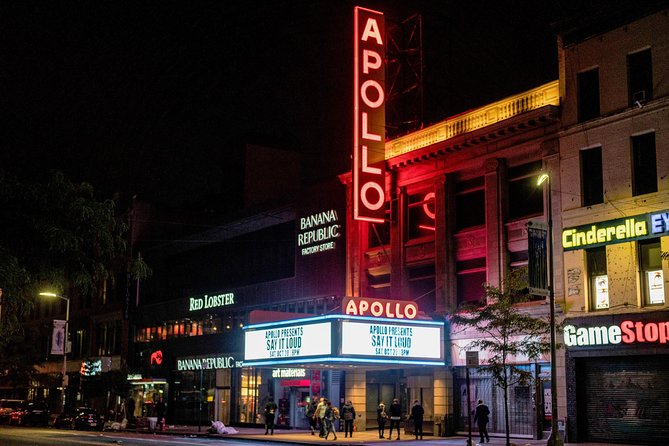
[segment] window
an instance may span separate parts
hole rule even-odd
[[[600,113],[599,80],[599,69],[598,68],[583,72],[578,74],[578,118],[579,122],[583,122],[598,117]]]
[[[609,287],[607,271],[606,247],[600,247],[586,250],[586,253],[590,293],[592,305],[590,306],[595,310],[603,310],[609,308]]]
[[[640,267],[642,277],[644,301],[645,305],[662,305],[665,303],[663,274],[661,262],[661,248],[659,239],[651,239],[638,242],[638,251]]]
[[[409,195],[408,216],[408,238],[411,239],[428,236],[434,237],[435,231],[435,222],[436,218],[435,211],[435,192],[425,192],[416,194]]]
[[[627,55],[628,73],[628,82],[629,106],[640,106],[652,99],[653,93],[653,88],[651,50],[648,49]]]
[[[632,176],[632,192],[633,196],[656,192],[658,191],[657,180],[656,149],[655,144],[655,133],[651,132],[645,134],[632,137],[632,165],[633,169]]]
[[[481,226],[485,224],[485,203],[484,180],[483,176],[474,179],[457,183],[455,186],[456,191],[455,204],[456,210],[455,220],[456,232],[471,227]]]
[[[509,168],[508,174],[509,182],[508,188],[509,220],[517,219],[543,214],[543,189],[537,186],[537,179],[542,167],[541,161],[538,161]]]
[[[604,199],[603,192],[602,152],[600,147],[583,150],[580,153],[580,168],[582,192],[582,206],[590,206],[596,204],[603,203]]]
[[[486,262],[485,258],[457,262],[457,299],[458,305],[469,304],[485,303],[486,299],[485,291],[483,286],[487,279],[486,272]]]
[[[121,321],[113,321],[111,322],[98,324],[96,334],[96,347],[97,355],[101,356],[119,354],[121,345]],[[156,338],[158,332],[151,332],[152,339]]]

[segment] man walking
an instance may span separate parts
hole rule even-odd
[[[396,397],[392,402],[389,409],[390,413],[390,430],[388,440],[392,439],[393,428],[397,428],[397,440],[400,440],[400,433],[401,411],[401,406],[399,401]]]
[[[411,409],[410,417],[413,421],[414,427],[414,433],[416,440],[423,439],[423,424],[424,410],[419,400],[415,400],[413,405]]]
[[[489,444],[490,440],[487,429],[487,425],[489,421],[489,417],[490,411],[487,405],[484,404],[483,400],[480,399],[475,410],[474,422],[477,423],[479,430],[481,439],[480,440],[480,444],[485,443],[485,439]]]

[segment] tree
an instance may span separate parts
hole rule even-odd
[[[0,170],[0,219],[2,226],[0,233],[0,287],[2,291],[2,307],[0,329],[0,371],[7,368],[2,362],[9,342],[17,336],[23,336],[21,321],[32,307],[39,291],[49,290],[65,294],[96,295],[102,292],[106,285],[113,281],[116,273],[127,271],[129,259],[125,256],[126,246],[125,236],[127,228],[124,222],[117,214],[114,200],[96,200],[93,187],[86,183],[74,184],[59,172],[52,172],[45,183],[25,182],[6,172]],[[147,268],[141,260],[130,260],[132,270],[146,272]]]
[[[489,358],[484,368],[491,373],[494,384],[502,389],[504,398],[504,409],[506,436],[506,445],[510,445],[509,413],[508,402],[508,389],[514,385],[528,383],[532,378],[532,373],[527,371],[511,362],[514,357],[521,356],[527,357],[529,361],[536,361],[544,354],[550,352],[550,342],[547,337],[550,333],[550,321],[544,318],[537,318],[524,311],[522,304],[528,301],[530,296],[527,292],[526,269],[519,269],[511,272],[500,288],[489,285],[484,286],[488,304],[482,307],[466,307],[451,315],[450,320],[454,326],[473,328],[483,336],[468,344],[465,348],[486,351]]]

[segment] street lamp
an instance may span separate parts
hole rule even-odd
[[[552,203],[550,182],[550,178],[547,173],[543,173],[538,177],[537,186],[541,186],[545,183],[548,187],[547,195],[548,197],[548,219],[547,223],[548,229],[548,265],[549,287],[550,325],[550,352],[551,382],[551,432],[547,444],[549,446],[563,446],[564,443],[558,431],[557,421],[558,415],[557,390],[557,367],[555,313],[554,278],[553,255],[553,236],[552,213]]]
[[[66,373],[67,367],[67,347],[68,331],[69,315],[70,299],[66,297],[54,293],[46,292],[42,292],[38,295],[48,297],[56,297],[66,301],[66,311],[64,331],[63,352],[62,380],[62,407],[63,413],[65,410],[67,377]]]

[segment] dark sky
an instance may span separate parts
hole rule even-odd
[[[4,2],[0,10],[0,95],[3,109],[0,168],[37,174],[52,168],[63,170],[76,181],[90,181],[106,197],[119,190],[146,199],[196,208],[207,201],[222,202],[237,183],[243,142],[261,141],[303,152],[304,179],[309,181],[349,170],[352,139],[352,28],[354,4],[385,11],[388,27],[418,12],[423,16],[425,119],[427,124],[558,78],[555,38],[549,23],[575,10],[575,2],[530,0],[470,1],[438,0],[426,1],[275,0],[250,2],[217,1],[147,2]]]

